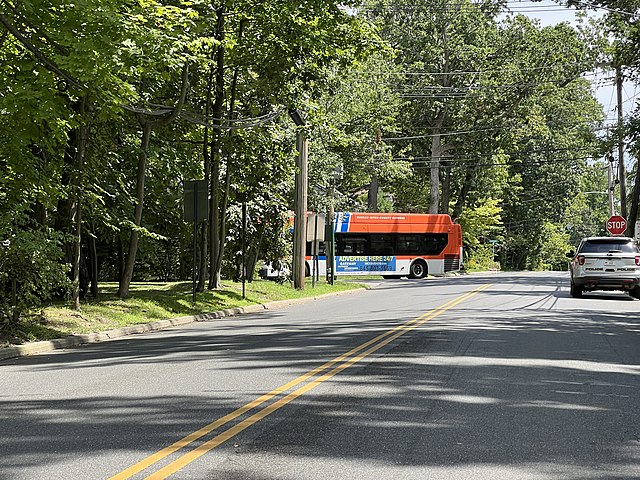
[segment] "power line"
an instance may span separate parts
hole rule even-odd
[[[220,118],[213,117],[211,116],[207,117],[208,121],[218,122],[218,121],[222,124],[230,124],[253,123],[263,120],[267,119],[271,119],[275,113],[282,113],[280,112],[270,112],[263,115],[255,117],[248,117],[228,118],[224,117]],[[173,107],[170,107],[165,105],[155,104],[151,103],[150,106],[155,107],[160,109],[164,109],[165,113],[173,111]]]
[[[404,160],[408,161],[438,159],[443,160],[467,159],[471,160],[478,159],[492,158],[499,155],[512,156],[518,157],[525,155],[544,154],[568,152],[578,152],[582,151],[587,152],[592,150],[586,147],[582,148],[568,148],[555,148],[531,149],[520,151],[509,151],[505,152],[503,151],[485,155],[464,156],[446,155],[438,156],[434,157],[430,156],[398,157],[394,157],[393,160]]]
[[[567,162],[565,163],[580,161],[592,160],[594,158],[590,156],[588,157],[574,157],[546,160],[541,160],[534,162],[523,162],[521,158],[515,158],[510,162],[488,162],[482,163],[482,162],[473,164],[473,166],[483,167],[504,166],[515,166],[519,165],[526,166],[541,166],[547,164],[556,164],[562,162]],[[432,161],[420,161],[416,162],[411,162],[414,169],[422,169],[431,168]],[[470,161],[462,161],[458,162],[453,162],[462,165],[473,163]]]
[[[407,2],[394,2],[393,5],[389,4],[382,4],[366,6],[360,9],[360,11],[378,12],[402,12],[409,13],[418,11],[435,12],[464,12],[477,11],[490,6],[501,7],[500,3],[492,4],[488,2],[453,2],[442,5],[435,5],[428,2],[421,3]],[[523,4],[523,2],[507,2],[504,7],[505,11],[511,13],[541,13],[563,11],[577,11],[573,6],[568,3],[562,3],[542,5],[536,2],[535,6],[532,1],[527,4]],[[575,4],[583,8],[595,10],[601,10],[626,16],[633,17],[637,15],[637,13],[609,7],[581,0],[575,0]]]
[[[503,126],[490,127],[451,132],[444,132],[436,134],[428,134],[412,136],[398,137],[383,137],[382,141],[397,141],[425,139],[429,138],[440,137],[454,136],[458,135],[478,133],[490,131],[495,131],[518,127],[518,125],[505,125]],[[599,130],[606,129],[608,128],[592,128],[592,130]],[[577,127],[573,127],[574,130]]]
[[[200,124],[200,125],[215,129],[226,130],[240,130],[262,126],[272,122],[288,109],[284,109],[274,112],[269,116],[261,120],[250,123],[246,123],[242,125],[220,125],[216,123],[213,123],[203,115],[201,115],[189,112],[181,112],[179,116],[192,123]]]
[[[548,80],[541,82],[536,82],[509,84],[489,85],[481,85],[452,86],[430,85],[402,84],[387,82],[371,82],[364,80],[356,79],[356,83],[366,83],[370,85],[378,85],[392,87],[398,89],[416,89],[434,91],[439,91],[453,93],[463,93],[471,91],[492,90],[527,88],[532,88],[542,86],[546,86],[550,84],[560,84],[567,83],[567,78],[556,80]],[[422,92],[416,92],[416,94],[422,94]],[[405,92],[409,94],[412,92]]]
[[[584,1],[576,0],[576,3],[584,6],[589,8],[596,9],[604,10],[611,13],[615,13],[627,16],[633,17],[638,14],[635,12],[630,12],[622,10],[609,8],[601,5],[597,5]]]
[[[385,141],[395,141],[410,140],[430,138],[440,136],[450,136],[471,133],[476,133],[484,131],[492,131],[504,129],[511,127],[504,126],[506,127],[495,127],[480,129],[462,131],[454,132],[448,132],[437,134],[429,134],[417,136],[407,137],[383,137],[382,140]]]
[[[571,62],[569,63],[555,64],[533,67],[519,67],[515,69],[502,68],[500,69],[459,71],[461,70],[446,72],[411,72],[407,71],[397,72],[381,72],[365,71],[361,72],[375,76],[392,76],[396,75],[417,76],[427,76],[450,75],[461,75],[497,73],[519,71],[528,71],[543,70],[555,68],[566,68],[566,67],[582,65],[584,62]]]
[[[240,130],[262,126],[273,121],[283,113],[287,111],[286,107],[281,109],[258,117],[235,119],[219,119],[192,112],[181,110],[178,116],[189,122],[215,129],[222,130]],[[159,107],[153,110],[146,108],[121,105],[123,109],[136,113],[154,116],[159,116],[168,114],[174,111],[173,107],[155,105]],[[237,125],[228,125],[236,121]]]

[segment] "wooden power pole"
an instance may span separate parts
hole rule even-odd
[[[294,206],[294,234],[293,257],[293,278],[294,288],[303,290],[305,286],[306,222],[308,173],[307,172],[307,156],[308,148],[306,134],[304,127],[306,123],[298,110],[291,110],[289,114],[297,126],[296,141],[297,150],[295,183]]]

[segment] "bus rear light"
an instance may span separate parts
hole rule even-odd
[[[577,258],[579,265],[584,265],[585,263],[586,258],[583,256],[581,255],[577,257]]]

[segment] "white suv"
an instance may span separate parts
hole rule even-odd
[[[640,299],[640,253],[634,239],[626,237],[590,237],[582,240],[576,252],[571,251],[566,255],[572,259],[570,264],[571,282],[571,295],[576,298],[581,298],[583,291],[602,290],[621,290],[627,292],[632,296]]]

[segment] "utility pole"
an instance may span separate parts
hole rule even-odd
[[[614,192],[613,169],[613,156],[610,152],[607,157],[608,163],[608,191],[609,209],[609,213],[611,217],[615,214],[614,205]]]
[[[373,164],[371,167],[371,179],[368,191],[368,206],[367,211],[372,212],[378,212],[379,180],[377,174],[377,166],[379,162],[381,145],[382,132],[379,127],[376,132],[376,143],[373,154]]]
[[[328,226],[325,237],[327,249],[326,254],[326,266],[327,280],[330,285],[334,285],[334,280],[335,274],[334,270],[335,266],[335,236],[334,231],[335,201],[335,181],[336,183],[335,175],[332,176],[330,188],[330,202],[329,211]]]
[[[622,99],[622,86],[623,82],[622,78],[621,69],[618,65],[616,69],[617,111],[618,125],[618,159],[619,163],[618,176],[620,186],[621,214],[627,220],[626,190],[626,176],[624,160],[624,141]]]
[[[335,200],[336,184],[338,180],[343,178],[342,175],[343,170],[341,164],[332,171],[330,186],[330,198],[329,215],[327,229],[325,237],[327,247],[327,258],[326,262],[327,280],[329,284],[333,285],[336,277],[335,268],[335,229],[334,225],[335,209]]]
[[[308,147],[305,129],[306,122],[297,109],[288,111],[297,128],[296,137],[297,156],[296,161],[295,190],[294,201],[294,237],[293,260],[293,276],[294,288],[303,290],[305,286],[305,264],[306,242],[306,222],[307,200],[307,185],[308,181],[307,164],[307,157]]]

